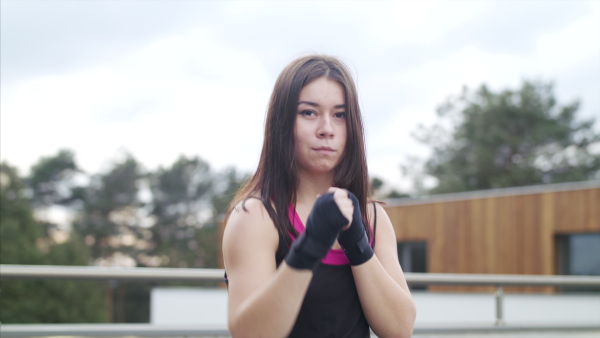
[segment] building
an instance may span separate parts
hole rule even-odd
[[[512,188],[428,196],[416,199],[404,199],[388,200],[385,208],[395,229],[400,261],[405,272],[496,274],[571,275],[600,275],[600,181],[580,182]],[[454,287],[436,287],[436,289],[462,289]]]

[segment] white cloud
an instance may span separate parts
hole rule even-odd
[[[256,58],[219,44],[211,35],[195,29],[186,33],[154,41],[136,52],[92,69],[76,73],[35,79],[12,89],[10,96],[2,100],[2,157],[18,163],[32,164],[40,154],[49,154],[61,147],[73,148],[85,169],[94,172],[120,148],[127,149],[143,162],[150,166],[169,164],[180,154],[198,154],[218,166],[240,164],[246,170],[257,156],[254,150],[259,147],[264,111],[269,94],[269,85],[263,67]],[[242,160],[231,156],[239,152]]]
[[[562,104],[578,97],[583,99],[582,114],[587,117],[600,115],[600,4],[596,2],[581,3],[559,20],[539,15],[530,22],[521,20],[539,9],[544,13],[559,13],[569,5],[546,6],[543,1],[520,4],[521,16],[511,22],[514,2],[431,1],[323,2],[259,2],[251,1],[185,5],[164,16],[166,21],[150,35],[147,29],[123,31],[127,38],[113,41],[115,30],[105,33],[87,30],[66,38],[54,32],[70,33],[62,25],[55,29],[50,25],[61,20],[58,16],[41,27],[30,21],[24,27],[31,43],[44,40],[50,55],[65,57],[78,67],[60,67],[48,71],[33,63],[33,56],[18,58],[17,52],[2,60],[2,70],[37,69],[40,75],[2,83],[0,136],[1,158],[25,170],[43,155],[52,155],[60,148],[71,148],[86,171],[96,172],[121,149],[126,149],[150,169],[160,165],[169,165],[181,154],[201,156],[215,167],[233,165],[246,171],[253,170],[257,163],[263,135],[263,121],[271,90],[279,71],[294,57],[311,50],[341,56],[356,74],[366,127],[369,164],[372,173],[405,187],[398,165],[409,155],[425,156],[428,151],[409,136],[418,123],[431,124],[435,119],[435,108],[449,95],[458,94],[464,85],[474,88],[485,82],[494,90],[517,87],[523,78],[541,78],[556,81],[556,94]],[[102,2],[93,26],[96,30],[119,19],[119,29],[126,30],[136,22],[133,18],[108,16],[112,2]],[[160,17],[165,8],[156,4],[150,17],[139,20],[145,27]],[[19,41],[18,30],[6,30],[3,12],[2,41]],[[104,56],[83,61],[76,58],[88,55],[76,48],[98,51]],[[123,13],[137,13],[136,2],[131,2]],[[518,43],[510,41],[516,31],[526,36]],[[581,16],[580,9],[592,3],[590,13]],[[77,44],[89,33],[94,39]],[[503,39],[485,39],[487,32]],[[24,50],[39,51],[39,46],[28,46]],[[84,18],[90,17],[94,11],[86,10]]]

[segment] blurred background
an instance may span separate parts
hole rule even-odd
[[[548,192],[565,190],[564,183],[585,182],[573,189],[596,187],[574,203],[588,206],[582,227],[570,231],[589,235],[571,237],[565,231],[552,239],[557,251],[583,246],[593,248],[600,242],[600,217],[598,213],[600,170],[600,49],[600,1],[65,1],[1,0],[0,241],[0,264],[220,268],[220,227],[226,207],[239,186],[255,170],[260,152],[266,107],[277,75],[294,58],[310,53],[332,54],[346,62],[356,78],[365,126],[368,161],[374,198],[388,201],[390,209],[443,194],[548,185]],[[0,322],[7,323],[149,322],[150,283],[28,281],[2,281]],[[455,228],[422,228],[419,222],[405,226],[432,230],[425,234],[398,231],[400,253],[406,272],[533,273],[526,269],[469,269],[461,255],[449,256],[426,236],[449,236]],[[600,274],[600,261],[585,261],[581,271],[553,258],[539,274]],[[561,207],[532,200],[519,214]],[[454,261],[432,270],[441,259],[436,253]],[[400,224],[408,218],[393,213]],[[529,239],[536,241],[535,227]],[[564,196],[555,200],[574,201]]]

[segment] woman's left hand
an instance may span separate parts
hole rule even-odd
[[[334,187],[330,187],[327,192],[334,194],[334,200],[339,208],[341,213],[349,220],[348,224],[343,227],[342,231],[346,230],[350,227],[353,218],[354,208],[352,200],[349,198],[348,191],[344,189]]]

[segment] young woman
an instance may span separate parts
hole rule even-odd
[[[268,107],[263,146],[257,171],[250,181],[238,192],[226,221],[222,247],[228,285],[228,325],[232,337],[369,337],[369,327],[379,337],[410,337],[417,312],[398,260],[394,229],[383,208],[378,203],[368,203],[369,186],[362,121],[355,84],[347,68],[336,57],[311,55],[292,61],[282,72],[277,80]]]

